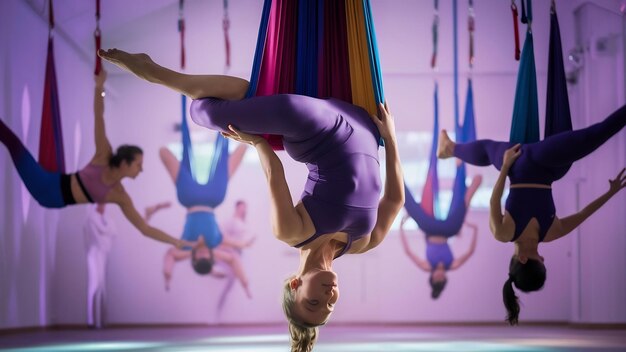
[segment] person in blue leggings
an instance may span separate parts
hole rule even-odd
[[[190,242],[177,239],[158,229],[148,225],[135,207],[121,180],[128,178],[134,179],[142,172],[143,152],[139,147],[131,145],[121,145],[114,151],[106,134],[104,115],[104,85],[108,74],[102,69],[99,74],[94,76],[95,85],[94,94],[94,135],[95,153],[87,165],[77,172],[69,174],[48,171],[41,166],[4,121],[0,117],[0,141],[8,150],[17,172],[30,194],[44,208],[61,208],[78,204],[93,203],[112,203],[117,204],[128,221],[146,237],[179,247],[193,244]]]
[[[229,247],[241,249],[250,246],[254,239],[238,240],[222,236],[213,211],[224,201],[229,180],[239,167],[244,156],[247,146],[242,144],[230,156],[228,150],[228,142],[222,135],[217,135],[214,145],[214,153],[209,164],[209,176],[207,182],[201,184],[194,178],[191,168],[191,145],[186,124],[184,122],[183,131],[183,152],[182,161],[178,160],[168,148],[164,147],[159,150],[160,157],[170,177],[175,184],[179,203],[186,208],[187,214],[181,239],[191,242],[195,242],[196,246],[179,248],[173,247],[169,248],[164,257],[163,271],[166,290],[169,290],[175,264],[179,261],[190,259],[193,270],[201,276],[211,273],[220,277],[220,273],[213,273],[214,263],[220,262],[228,265],[239,280],[247,296],[251,297],[247,277],[238,256],[234,255],[230,252]],[[151,218],[158,210],[170,206],[169,202],[164,202],[146,209],[146,219]]]
[[[557,218],[552,193],[551,184],[564,176],[569,169],[572,163],[590,154],[613,136],[622,130],[626,124],[626,106],[622,106],[602,121],[582,129],[558,133],[548,137],[541,141],[524,145],[490,140],[482,140],[466,143],[454,143],[449,139],[445,130],[441,132],[437,154],[439,158],[456,157],[473,165],[482,166],[494,165],[500,172],[493,190],[490,205],[490,229],[498,242],[515,242],[515,252],[511,259],[508,278],[503,287],[503,299],[508,312],[507,319],[511,325],[517,324],[520,310],[518,300],[513,290],[513,285],[525,292],[540,290],[545,282],[546,272],[542,257],[538,252],[538,243],[555,241],[571,232],[622,189],[626,187],[625,169],[621,170],[615,179],[609,180],[609,189],[603,194],[580,211],[567,217]],[[507,176],[511,184],[503,215],[501,207],[501,200]]]
[[[473,254],[476,246],[478,229],[476,225],[465,221],[466,216],[471,200],[482,181],[482,175],[475,175],[469,187],[465,187],[465,164],[461,163],[457,167],[457,171],[453,188],[453,194],[448,214],[445,219],[437,219],[424,211],[420,203],[416,202],[411,193],[405,186],[405,208],[408,214],[401,220],[400,232],[404,251],[417,267],[430,274],[429,281],[431,288],[431,299],[438,299],[447,283],[447,272],[460,268]],[[409,217],[415,221],[421,231],[425,234],[426,254],[426,261],[411,249],[408,239],[404,230],[404,225]],[[449,240],[460,233],[464,224],[472,230],[472,239],[468,250],[462,255],[455,258],[449,246]]]
[[[393,118],[386,104],[380,104],[378,116],[371,116],[362,108],[337,99],[319,99],[301,95],[285,94],[245,98],[249,83],[242,79],[226,76],[186,75],[172,71],[156,64],[146,54],[131,54],[115,49],[98,52],[101,57],[147,81],[164,85],[192,98],[191,117],[198,124],[217,131],[236,141],[253,145],[257,151],[269,185],[272,228],[276,238],[300,250],[300,264],[297,272],[286,280],[283,287],[283,309],[288,320],[292,350],[311,350],[319,332],[317,327],[327,322],[339,297],[338,278],[332,267],[333,260],[345,254],[363,253],[377,247],[385,238],[404,203],[404,187]],[[283,165],[269,144],[260,134],[281,135],[285,150],[291,158],[306,165],[309,171],[300,201],[294,205],[285,177]],[[384,139],[386,178],[385,185],[381,181],[378,151],[380,138]]]

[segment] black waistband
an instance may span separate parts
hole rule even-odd
[[[60,180],[60,184],[61,194],[65,205],[69,205],[76,204],[76,201],[72,194],[71,189],[71,175],[69,174],[61,174]]]
[[[74,174],[79,185],[79,186],[86,197],[89,203],[94,203],[93,199],[92,198],[89,194],[82,181],[80,177],[78,172]]]

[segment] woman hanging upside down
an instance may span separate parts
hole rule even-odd
[[[501,171],[494,187],[490,203],[490,228],[495,238],[502,242],[514,242],[516,247],[509,266],[509,276],[503,287],[503,299],[508,312],[507,320],[512,325],[517,324],[520,309],[518,299],[513,290],[512,283],[520,290],[527,292],[540,290],[543,286],[546,278],[546,269],[538,252],[539,242],[550,242],[565,236],[577,227],[622,189],[626,187],[626,169],[622,169],[615,179],[609,181],[609,190],[578,212],[563,218],[557,217],[552,195],[551,184],[564,176],[569,169],[572,163],[588,155],[626,126],[626,106],[623,106],[602,121],[583,129],[572,131],[566,131],[547,137],[542,141],[523,145],[489,140],[482,140],[466,143],[454,143],[448,137],[445,130],[441,132],[437,154],[439,158],[456,157],[473,165],[482,166],[492,165]],[[500,205],[507,175],[511,184],[503,215]]]
[[[461,268],[474,253],[477,241],[478,226],[465,221],[466,216],[471,200],[482,181],[482,175],[475,175],[469,188],[465,188],[465,164],[461,163],[457,168],[450,208],[446,219],[439,220],[425,212],[420,203],[417,203],[405,185],[405,207],[407,214],[401,221],[400,231],[402,243],[405,252],[417,267],[430,274],[429,281],[431,288],[431,299],[438,299],[447,283],[447,272]],[[404,224],[409,217],[413,219],[425,235],[426,249],[426,261],[411,250],[407,236],[404,230]],[[450,247],[448,241],[459,234],[464,224],[472,230],[472,238],[470,246],[467,252],[455,259]]]
[[[224,136],[256,147],[270,190],[273,232],[277,239],[300,249],[300,265],[297,272],[285,281],[283,307],[289,323],[293,350],[310,351],[317,337],[317,327],[326,323],[333,311],[339,295],[337,275],[332,271],[332,260],[346,253],[353,254],[362,253],[374,248],[382,242],[404,203],[404,189],[393,119],[386,105],[379,105],[379,116],[370,116],[363,108],[335,99],[318,99],[305,96],[285,94],[243,99],[250,83],[242,79],[226,76],[186,75],[169,70],[156,64],[145,54],[131,54],[115,49],[99,52],[100,56],[150,82],[162,84],[196,100],[191,105],[191,118],[200,125],[222,132]],[[295,160],[307,164],[309,174],[300,201],[294,206],[285,177],[282,163],[270,146],[259,134],[282,135],[286,152]],[[386,162],[386,180],[383,197],[380,199],[381,183],[378,156],[378,143],[380,136],[385,140]]]
[[[178,247],[194,244],[171,237],[162,231],[148,225],[143,218],[135,208],[131,199],[120,182],[124,178],[135,178],[142,171],[143,153],[139,147],[130,145],[121,145],[114,154],[106,135],[104,120],[104,100],[102,95],[106,78],[106,71],[102,70],[95,78],[94,105],[96,151],[90,162],[81,170],[72,174],[64,174],[57,172],[50,172],[42,168],[13,132],[0,119],[0,140],[8,149],[16,169],[29,192],[41,206],[48,208],[62,208],[73,204],[94,203],[113,203],[119,205],[126,218],[144,235],[158,241],[171,244]]]

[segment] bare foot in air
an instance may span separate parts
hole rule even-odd
[[[449,158],[453,156],[453,152],[455,143],[451,141],[447,134],[447,132],[444,128],[440,133],[437,150],[437,157],[441,159]]]
[[[98,56],[111,63],[144,79],[152,82],[153,80],[150,74],[151,70],[155,65],[151,58],[147,54],[141,53],[135,54],[131,54],[121,50],[114,48],[106,50],[100,49],[98,52]]]

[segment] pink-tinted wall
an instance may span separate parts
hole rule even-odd
[[[237,198],[249,201],[249,222],[259,238],[242,256],[254,297],[249,301],[236,282],[220,317],[216,312],[217,300],[226,280],[196,276],[185,261],[176,267],[170,292],[164,290],[161,268],[166,246],[143,238],[116,209],[112,209],[119,231],[111,253],[108,275],[107,317],[111,323],[248,323],[283,322],[280,304],[280,282],[297,268],[297,251],[275,240],[270,232],[267,188],[254,151],[250,150],[240,170],[232,179],[225,202],[216,212],[219,220],[228,217]],[[501,321],[505,315],[500,296],[513,246],[494,241],[488,230],[488,215],[485,209],[471,211],[468,219],[482,226],[476,253],[461,270],[449,273],[449,284],[439,300],[431,301],[427,274],[418,270],[404,254],[395,229],[377,250],[364,255],[343,257],[334,264],[340,276],[342,296],[332,322]],[[57,211],[44,210],[30,199],[28,224],[24,223],[20,181],[6,152],[0,152],[0,190],[5,196],[0,215],[3,232],[0,238],[0,328],[53,324],[83,324],[86,318],[85,307],[86,272],[81,230],[84,211],[80,206]],[[625,267],[624,218],[626,197],[621,193],[584,225],[579,233],[540,248],[549,270],[545,288],[541,292],[523,296],[522,321],[626,322]],[[435,74],[430,70],[432,1],[372,0],[386,93],[399,131],[432,131],[432,89],[435,76],[440,84],[440,125],[452,127],[452,78],[451,1],[440,1],[439,68]],[[124,182],[138,209],[162,200],[175,201],[175,190],[158,157],[158,148],[181,138],[172,126],[180,119],[180,97],[175,93],[107,66],[110,73],[107,85],[106,115],[107,129],[112,144],[137,143],[145,149],[144,173],[136,180]],[[45,52],[46,24],[31,7],[18,0],[0,2],[0,86],[5,93],[0,100],[0,117],[18,132],[23,128],[23,87],[28,87],[30,99],[27,144],[31,151],[37,151]],[[499,0],[476,0],[476,64],[473,72],[478,138],[508,139],[517,67],[513,54],[510,2]],[[65,147],[70,166],[85,164],[92,155],[91,63],[62,37],[57,39],[56,60],[65,137],[73,142],[74,130],[78,125],[85,145]],[[150,53],[154,60],[175,70],[178,66],[177,3],[172,3],[133,21],[110,28],[104,33],[104,46]],[[592,57],[586,62],[586,76],[570,89],[575,128],[597,121],[624,102],[623,66],[620,78],[612,68],[624,61],[623,40],[610,58]],[[606,189],[606,179],[626,163],[623,131],[619,138],[583,162],[554,190],[559,216],[575,211],[577,202],[582,206]],[[221,27],[221,1],[193,2],[186,4],[188,73],[223,73],[224,55]],[[229,74],[247,78],[251,68],[261,8],[261,1],[230,0],[231,35],[233,64]],[[574,10],[582,1],[557,1],[565,52],[579,43],[595,43],[592,39],[613,33],[623,39],[619,16],[599,11],[575,22]],[[549,1],[534,1],[534,27],[540,114],[545,110]],[[463,108],[467,74],[466,1],[459,1],[460,99]],[[153,224],[177,237],[184,223],[184,209],[177,205],[155,217]],[[293,198],[298,199],[307,170],[281,153]],[[453,242],[453,252],[462,253],[469,243],[468,234]],[[497,173],[490,169],[470,168],[470,174],[482,173],[492,183]],[[74,38],[83,51],[89,52],[90,36]],[[595,3],[616,10],[620,1],[606,0]],[[414,231],[412,245],[423,252],[423,245]],[[57,217],[58,229],[45,227]],[[584,177],[586,182],[576,190],[577,180]]]

